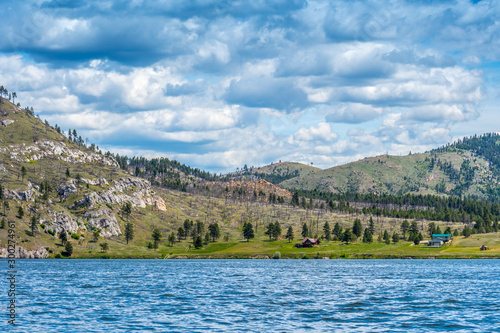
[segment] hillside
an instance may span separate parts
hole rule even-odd
[[[455,202],[439,201],[432,197],[398,206],[375,198],[369,202],[354,198],[336,198],[316,196],[302,197],[268,181],[293,187],[301,185],[302,192],[318,179],[324,181],[324,188],[339,191],[347,186],[352,190],[373,192],[373,184],[365,184],[369,174],[373,179],[385,177],[377,186],[386,186],[402,174],[408,177],[423,177],[427,173],[436,174],[426,189],[432,192],[433,180],[437,185],[453,176],[446,161],[452,161],[451,166],[463,164],[462,156],[468,156],[475,165],[484,165],[484,169],[466,175],[468,180],[487,172],[489,163],[463,148],[449,146],[435,152],[399,158],[388,156],[377,157],[326,170],[295,163],[280,162],[266,167],[244,170],[225,176],[219,176],[164,158],[157,159],[131,158],[101,152],[95,145],[86,143],[76,131],[66,132],[41,120],[28,108],[22,109],[0,96],[0,256],[6,257],[7,241],[15,240],[21,257],[54,257],[66,252],[59,235],[66,233],[74,249],[73,257],[158,258],[171,257],[268,257],[278,250],[290,257],[301,257],[308,253],[296,248],[284,239],[285,232],[292,226],[294,239],[302,239],[304,225],[308,236],[325,237],[325,223],[349,230],[358,219],[365,228],[373,218],[373,233],[380,238],[386,231],[392,235],[401,233],[402,221],[407,217],[424,235],[431,222],[442,229],[466,234],[498,231],[499,205],[474,202]],[[393,251],[400,251],[400,255],[428,256],[427,252],[415,251],[405,238],[402,244],[392,246],[379,243],[347,248],[339,244],[311,251],[335,257],[351,252],[387,256]],[[283,234],[276,240],[271,240],[266,230],[271,223],[279,223]],[[256,238],[248,243],[243,237],[242,230],[245,224],[251,224]],[[154,229],[159,232],[158,250],[152,249]],[[124,231],[130,223],[135,236],[127,240]],[[217,236],[210,237],[209,227],[218,224]],[[199,249],[193,246],[198,238],[201,243]],[[331,236],[338,241],[342,235]]]
[[[66,136],[57,125],[53,127],[34,116],[32,111],[19,108],[0,96],[0,194],[0,221],[5,220],[8,226],[15,224],[13,237],[23,257],[42,257],[59,255],[65,250],[58,236],[66,232],[74,250],[73,257],[142,257],[146,258],[163,257],[172,252],[195,255],[244,243],[241,230],[244,223],[252,223],[257,243],[251,243],[258,249],[268,237],[265,228],[269,223],[279,221],[284,231],[292,225],[295,239],[299,239],[302,226],[305,222],[309,227],[311,235],[319,234],[325,222],[337,222],[344,227],[352,225],[352,215],[326,209],[320,200],[310,201],[316,209],[305,209],[290,205],[292,194],[266,181],[235,180],[224,182],[214,179],[213,175],[168,160],[116,157],[110,153],[102,154],[95,145],[84,143],[75,131]],[[203,237],[203,248],[194,250],[192,233],[180,237],[179,228],[186,228],[186,221],[200,228],[196,233]],[[224,242],[206,240],[208,228],[211,223],[218,223]],[[380,230],[397,228],[398,219],[382,218],[375,223]],[[5,225],[0,231],[0,247],[4,256],[10,235]],[[157,252],[147,246],[153,242],[152,231],[158,228],[162,238]],[[127,243],[124,233],[128,222],[133,225],[134,237]],[[181,187],[172,189],[172,180],[178,180]],[[108,244],[109,248],[106,252],[100,250],[100,244]],[[171,243],[167,240],[173,233],[175,242]],[[129,212],[125,209],[129,203],[131,208]]]
[[[283,188],[338,193],[365,193],[399,195],[410,194],[423,194],[464,196],[485,200],[500,200],[499,172],[500,166],[498,159],[500,155],[500,137],[496,134],[487,134],[462,140],[450,145],[425,153],[402,156],[395,156],[385,155],[366,158],[362,160],[324,170],[296,163],[280,163],[284,166],[293,166],[292,172],[285,173],[283,178],[283,167],[271,165],[252,170],[245,173],[240,172],[241,177],[254,177],[266,179]]]

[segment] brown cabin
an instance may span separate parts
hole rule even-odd
[[[484,245],[483,244],[480,248],[481,251],[485,251],[488,250],[488,246]]]
[[[315,245],[319,245],[320,243],[319,239],[311,238],[305,238],[302,242],[302,246],[305,247],[311,247]]]

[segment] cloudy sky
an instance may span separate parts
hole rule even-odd
[[[397,155],[425,151],[463,136],[498,131],[500,123],[498,114],[500,61],[500,4],[495,1],[309,1],[295,0],[211,1],[152,0],[110,1],[55,0],[1,1],[0,29],[0,84],[17,93],[21,106],[33,106],[40,117],[65,129],[74,129],[104,150],[127,155],[164,156],[210,171],[227,172],[246,165],[258,166],[281,160],[311,163],[320,167],[329,167],[365,157],[388,153]]]

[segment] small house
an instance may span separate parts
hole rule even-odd
[[[320,243],[319,239],[311,238],[305,238],[302,242],[302,247],[311,247],[315,245],[319,245]]]
[[[428,241],[427,246],[430,247],[440,247],[445,243],[441,240],[433,240],[435,239]]]
[[[487,246],[483,244],[480,248],[481,251],[484,251],[488,250],[488,246]]]
[[[432,236],[432,240],[430,240],[427,244],[427,246],[432,247],[440,247],[445,243],[451,240],[452,238],[451,234],[433,234]]]

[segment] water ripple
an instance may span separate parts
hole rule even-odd
[[[500,331],[500,316],[498,309],[500,302],[500,260],[308,260],[55,260],[33,261],[19,261],[20,279],[18,283],[18,332],[51,332],[62,331],[83,332],[180,331],[191,332],[224,331],[236,332],[241,331],[300,332],[304,331],[357,332],[375,331],[380,332],[469,332]],[[5,331],[6,321],[0,322],[0,331]],[[5,291],[5,280],[1,284]]]

